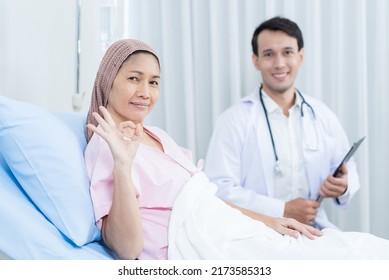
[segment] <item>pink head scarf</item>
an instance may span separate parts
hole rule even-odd
[[[114,80],[121,66],[131,54],[137,51],[145,51],[154,55],[157,59],[159,64],[159,58],[156,52],[149,46],[143,42],[132,39],[126,39],[124,40],[120,40],[111,45],[106,52],[101,62],[96,76],[91,99],[91,103],[87,117],[87,123],[98,125],[92,114],[93,112],[97,112],[101,115],[99,111],[99,106],[107,107],[109,93],[110,93]],[[86,131],[87,142],[89,142],[93,134],[93,132],[88,129]]]

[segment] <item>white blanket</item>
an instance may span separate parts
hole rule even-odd
[[[171,216],[169,228],[169,248],[168,255],[169,259],[186,259],[190,260],[201,259],[284,259],[389,259],[389,241],[366,233],[350,232],[341,232],[329,229],[323,230],[324,235],[312,241],[302,235],[297,239],[282,235],[261,223],[245,216],[239,211],[232,208],[215,196],[216,186],[210,182],[204,173],[200,172],[192,177],[184,187],[176,201]]]

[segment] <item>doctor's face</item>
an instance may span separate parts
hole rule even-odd
[[[130,120],[136,123],[142,123],[154,106],[158,99],[159,95],[160,71],[158,60],[152,54],[146,53],[135,53],[128,58],[121,66],[114,80],[108,99],[107,109],[110,113],[117,124],[124,121]]]
[[[257,39],[258,47],[258,55],[253,54],[253,62],[256,69],[260,71],[262,76],[264,90],[269,94],[281,94],[287,92],[294,92],[294,83],[298,73],[298,71],[303,62],[304,54],[304,49],[298,50],[298,44],[296,38],[294,38],[281,31],[264,30],[259,34]]]

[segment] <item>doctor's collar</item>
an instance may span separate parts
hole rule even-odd
[[[282,108],[268,95],[266,91],[262,88],[261,91],[262,89],[263,102],[265,103],[265,107],[268,114],[272,114],[274,112],[279,109],[282,113]],[[301,110],[301,105],[303,101],[302,97],[298,93],[296,89],[295,90],[294,92],[295,96],[293,105],[287,110],[292,110],[290,109],[294,108],[294,110]]]

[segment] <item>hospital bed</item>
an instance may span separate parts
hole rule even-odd
[[[92,204],[89,193],[89,182],[84,163],[83,154],[86,144],[84,133],[85,125],[85,114],[68,112],[64,113],[52,113],[31,104],[0,96],[0,259],[115,259],[114,255],[102,244],[100,230],[95,226]]]

